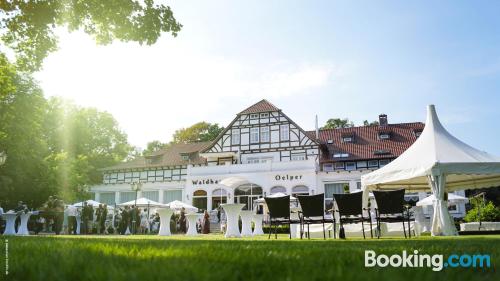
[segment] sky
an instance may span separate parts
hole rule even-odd
[[[358,125],[364,120],[374,121],[382,113],[388,114],[389,123],[425,121],[426,104],[435,104],[442,122],[452,134],[478,149],[500,156],[500,5],[497,1],[265,1],[195,1],[163,1],[171,7],[177,20],[184,25],[177,38],[165,33],[154,46],[116,42],[107,46],[96,46],[92,38],[83,33],[59,31],[60,39],[59,50],[51,54],[44,62],[44,69],[35,75],[47,96],[61,96],[83,106],[91,106],[113,114],[132,144],[144,148],[149,141],[158,140],[168,142],[175,130],[203,121],[228,125],[238,112],[264,98],[276,105],[304,129],[313,131],[316,114],[321,127],[329,118],[348,118]]]

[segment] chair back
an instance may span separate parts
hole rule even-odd
[[[271,198],[270,197],[266,197],[264,198],[267,206],[269,210],[269,214],[271,219],[276,218],[289,218],[290,216],[290,197],[288,194],[287,196]]]
[[[356,193],[342,194],[333,194],[333,196],[337,205],[340,216],[362,215],[362,199],[363,192],[354,192]]]
[[[399,189],[401,190],[385,191],[373,191],[374,196],[376,201],[379,214],[398,214],[403,213],[406,202],[404,200],[405,189]]]
[[[324,194],[322,193],[323,194],[311,195],[306,195],[300,196],[299,194],[298,198],[302,211],[303,216],[306,217],[313,217],[324,216]]]

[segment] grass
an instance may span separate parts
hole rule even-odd
[[[267,236],[244,239],[225,239],[220,235],[205,235],[191,238],[183,236],[160,237],[156,236],[60,236],[2,237],[8,240],[8,259],[9,275],[1,274],[7,280],[108,280],[218,280],[339,280],[343,281],[354,280],[441,280],[497,280],[496,268],[499,254],[500,236],[481,236],[442,238],[422,237],[409,240],[401,239],[371,239],[325,240],[319,239],[309,240],[289,239],[284,235],[280,235],[278,240],[267,240]],[[454,269],[448,268],[436,273],[429,268],[364,268],[364,251],[367,249],[391,255],[405,250],[410,251],[417,249],[422,253],[447,255],[451,253],[490,254],[492,258],[492,268],[487,270],[467,268]],[[5,256],[5,241],[0,247],[3,251],[0,255]],[[0,265],[5,269],[5,258],[1,258]]]

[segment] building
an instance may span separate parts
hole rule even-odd
[[[247,208],[252,208],[252,202],[257,198],[279,192],[295,195],[325,193],[325,204],[328,209],[332,206],[333,194],[360,189],[360,177],[387,164],[406,150],[418,138],[424,127],[420,122],[411,123],[389,124],[387,115],[379,115],[379,126],[368,126],[337,129],[317,129],[313,131],[305,131],[281,110],[266,100],[262,100],[237,114],[235,118],[213,142],[189,144],[177,144],[148,156],[103,169],[103,184],[91,187],[96,200],[110,205],[135,199],[135,192],[131,190],[131,183],[140,181],[144,183],[139,195],[162,203],[180,200],[202,209],[212,210],[221,203],[234,202],[247,204]],[[238,178],[245,179],[246,183],[230,187],[220,184],[226,178]]]

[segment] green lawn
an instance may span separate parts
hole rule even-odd
[[[484,236],[441,238],[423,237],[409,240],[401,239],[370,239],[326,240],[319,239],[309,240],[289,239],[281,234],[278,240],[267,240],[267,236],[244,239],[225,239],[220,235],[204,235],[200,237],[190,238],[182,236],[163,237],[153,236],[87,236],[3,237],[1,265],[5,269],[5,239],[8,239],[8,255],[9,275],[1,274],[7,280],[107,280],[255,280],[387,280],[499,280],[496,271],[499,256],[500,236]],[[428,268],[364,268],[364,251],[369,249],[389,255],[417,249],[422,253],[433,254],[465,253],[474,254],[480,253],[492,255],[492,268],[486,271],[479,269],[455,269],[447,268],[440,272],[435,272]]]

